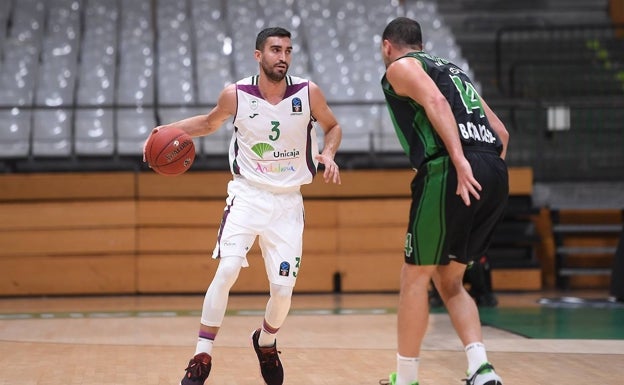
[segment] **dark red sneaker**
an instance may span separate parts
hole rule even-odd
[[[283,368],[278,355],[280,353],[277,349],[275,344],[270,347],[260,347],[258,344],[258,340],[260,333],[260,329],[256,329],[252,335],[252,342],[259,361],[261,373],[264,380],[267,385],[282,385],[283,381]]]
[[[186,373],[180,383],[182,385],[203,385],[209,375],[211,368],[211,356],[206,353],[199,353],[190,360],[187,368],[185,369]]]

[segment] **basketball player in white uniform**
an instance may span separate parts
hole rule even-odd
[[[219,97],[217,105],[208,114],[193,117],[155,128],[155,131],[175,127],[181,128],[193,137],[212,134],[233,115],[235,129],[230,145],[229,158],[233,179],[228,185],[228,196],[213,257],[219,259],[219,266],[205,296],[196,351],[186,370],[181,385],[204,384],[211,368],[213,342],[224,318],[230,289],[235,282],[242,267],[248,266],[246,254],[258,237],[270,286],[270,294],[262,326],[252,333],[252,344],[260,362],[261,373],[267,385],[282,385],[283,371],[276,347],[276,336],[289,311],[292,293],[302,261],[302,236],[304,224],[304,208],[299,186],[312,182],[319,162],[326,166],[323,175],[325,182],[340,183],[339,168],[333,159],[342,137],[341,129],[318,86],[311,81],[286,75],[291,59],[292,48],[290,32],[282,28],[267,28],[259,33],[256,40],[255,57],[259,64],[259,75],[248,77],[224,88]],[[319,153],[312,121],[316,121],[324,131],[323,152]]]

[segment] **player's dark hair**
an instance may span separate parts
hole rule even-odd
[[[284,37],[291,38],[291,33],[287,30],[281,27],[270,27],[264,29],[258,33],[255,45],[255,49],[262,51],[263,48],[266,41],[269,37]]]
[[[406,17],[398,17],[391,21],[384,30],[381,39],[390,41],[394,45],[410,47],[410,48],[419,49],[422,45],[422,34],[420,24],[414,20]]]

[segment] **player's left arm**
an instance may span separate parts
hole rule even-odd
[[[309,82],[310,95],[311,113],[324,131],[324,145],[322,153],[316,156],[317,160],[325,165],[325,170],[323,175],[326,183],[330,181],[334,183],[340,184],[341,182],[338,165],[335,163],[334,158],[340,144],[342,137],[342,130],[333,113],[327,104],[325,97],[319,87],[314,82]]]
[[[500,157],[504,160],[506,155],[509,139],[509,133],[506,128],[504,124],[500,119],[494,112],[487,104],[483,98],[481,98],[481,103],[483,107],[491,127],[497,134],[501,140],[503,147]]]

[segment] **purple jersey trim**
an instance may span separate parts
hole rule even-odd
[[[231,200],[231,204],[227,205],[226,209],[224,211],[221,222],[219,227],[217,241],[217,245],[219,245],[219,249],[217,255],[217,257],[221,257],[220,243],[222,234],[228,217],[230,213],[236,199],[235,197]]]
[[[317,155],[312,153],[312,133],[313,125],[312,121],[310,121],[307,128],[307,132],[306,155],[306,160],[308,169],[313,177],[317,174],[317,169],[314,163],[314,156]]]
[[[237,84],[237,89],[241,91],[264,100],[261,94],[257,85]],[[291,85],[287,85],[285,93],[283,99],[285,99],[293,95],[303,88],[307,86],[309,82],[298,83],[300,84]]]

